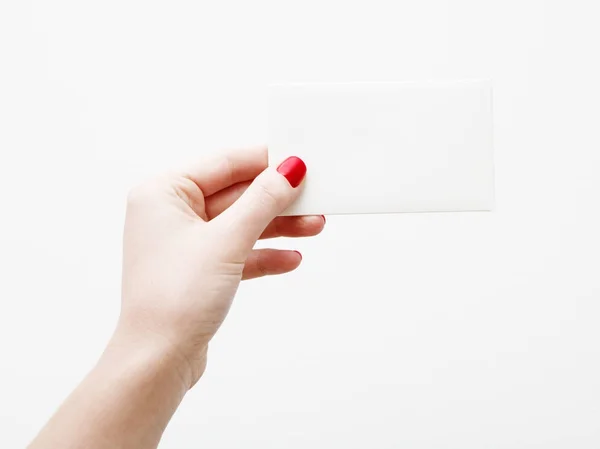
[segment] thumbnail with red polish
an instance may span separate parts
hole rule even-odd
[[[304,178],[307,170],[305,163],[298,157],[292,156],[283,161],[278,167],[277,171],[284,176],[292,187],[294,188],[298,187]]]

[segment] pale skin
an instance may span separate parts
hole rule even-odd
[[[96,366],[66,400],[30,445],[29,449],[74,448],[99,449],[145,449],[156,448],[166,426],[188,390],[200,380],[206,368],[208,344],[226,317],[241,280],[290,272],[301,264],[301,255],[295,251],[263,249],[253,250],[256,240],[277,237],[306,237],[318,234],[326,224],[323,216],[278,217],[298,196],[300,189],[294,187],[273,167],[267,167],[267,148],[225,152],[180,172],[154,179],[132,190],[128,199],[123,245],[122,307],[116,330]]]

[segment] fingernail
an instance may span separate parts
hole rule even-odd
[[[300,257],[302,260],[302,254],[298,251],[294,250],[295,254],[296,252]]]
[[[283,161],[278,167],[277,171],[284,176],[292,187],[294,188],[298,187],[304,178],[307,170],[305,163],[298,157],[292,156]]]
[[[323,218],[324,225],[326,222],[326,217],[323,215],[320,216]]]

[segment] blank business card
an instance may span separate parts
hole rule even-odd
[[[269,163],[276,165],[290,155],[301,157],[309,168],[300,197],[283,215],[376,213],[492,210],[494,194],[491,85],[484,81],[458,81],[456,82],[297,84],[271,86],[269,94]]]

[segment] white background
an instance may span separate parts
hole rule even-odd
[[[596,1],[453,0],[387,1],[159,1],[108,0],[0,1],[0,447],[23,447],[97,359],[114,326],[119,305],[121,233],[126,191],[141,178],[224,147],[263,143],[266,138],[266,85],[277,81],[357,81],[488,78],[494,81],[497,211],[486,213],[330,217],[324,234],[310,241],[281,242],[304,252],[304,264],[294,275],[244,284],[227,322],[212,345],[207,374],[186,399],[164,436],[162,448],[579,448],[600,447],[600,217],[598,213],[600,188],[600,32]]]

